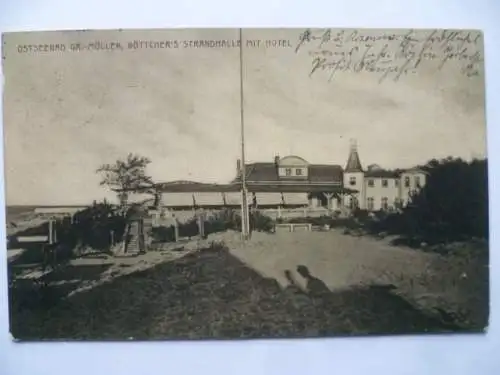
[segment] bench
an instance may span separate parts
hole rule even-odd
[[[45,243],[49,241],[49,236],[39,235],[35,235],[33,236],[18,236],[16,237],[16,241],[19,243]]]
[[[282,231],[290,232],[307,231],[312,231],[312,224],[308,223],[283,223],[279,224],[275,224],[275,232]]]

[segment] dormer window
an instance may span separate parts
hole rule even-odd
[[[349,184],[352,186],[356,185],[356,178],[355,176],[351,176],[349,179]]]
[[[279,160],[277,164],[277,168],[279,177],[290,178],[298,177],[299,178],[303,178],[307,177],[309,172],[308,169],[308,162],[305,160],[296,156],[288,156]]]

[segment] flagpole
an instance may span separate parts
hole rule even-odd
[[[242,30],[240,27],[239,31],[240,49],[240,114],[241,136],[241,172],[242,192],[242,216],[241,220],[242,234],[243,239],[246,240],[248,239],[249,230],[248,223],[249,225],[248,210],[247,192],[246,181],[246,172],[245,149],[244,126],[244,115],[243,84],[243,47]]]

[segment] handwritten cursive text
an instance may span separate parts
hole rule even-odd
[[[311,59],[311,65],[310,76],[316,75],[320,72],[325,72],[330,82],[339,72],[362,73],[369,73],[378,75],[378,83],[382,82],[389,78],[396,82],[408,75],[418,73],[425,65],[429,69],[434,68],[436,72],[442,70],[452,64],[456,64],[459,68],[460,73],[468,77],[478,76],[482,67],[483,58],[481,50],[481,33],[472,31],[433,30],[427,31],[418,31],[414,30],[385,32],[369,30],[336,30],[330,29],[318,30],[306,29],[300,33],[295,48],[295,53],[307,53]]]

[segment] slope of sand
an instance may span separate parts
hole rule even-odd
[[[332,291],[361,286],[378,285],[392,285],[396,287],[395,292],[426,310],[432,310],[438,308],[463,315],[465,320],[483,320],[484,308],[487,302],[488,269],[478,259],[456,256],[443,256],[409,248],[390,245],[388,240],[379,240],[366,236],[356,236],[344,235],[340,229],[324,232],[302,232],[271,235],[256,233],[250,243],[243,245],[237,241],[232,243],[230,238],[226,242],[232,253],[245,263],[267,277],[275,278],[283,287],[288,284],[284,274],[284,270],[291,270],[298,282],[305,286],[305,281],[296,273],[297,265],[306,265],[313,276],[323,281]]]
[[[117,277],[148,269],[160,263],[172,261],[210,245],[212,241],[225,243],[231,254],[264,277],[274,279],[284,288],[289,284],[284,275],[284,270],[290,270],[299,284],[305,289],[305,280],[296,273],[297,266],[302,265],[307,266],[312,275],[320,279],[333,291],[339,291],[355,287],[375,285],[392,285],[396,287],[395,292],[425,309],[430,310],[438,308],[479,319],[480,311],[484,305],[484,282],[485,272],[477,263],[465,261],[461,258],[428,253],[408,248],[391,246],[387,240],[376,240],[370,237],[343,235],[339,229],[325,232],[306,232],[270,234],[255,232],[249,242],[242,243],[240,233],[231,231],[213,234],[205,240],[195,240],[180,244],[165,244],[160,248],[138,257],[109,257],[104,260],[78,259],[72,262],[76,265],[81,264],[107,263],[111,266],[103,273],[100,279],[75,290],[71,294],[86,290],[110,281]]]
[[[212,234],[207,240],[191,241],[181,244],[166,244],[144,255],[77,259],[47,279],[51,286],[50,293],[39,297],[46,307],[25,307],[33,303],[30,296],[27,301],[20,294],[11,322],[11,331],[17,338],[91,338],[95,339],[142,338],[173,338],[294,336],[348,333],[419,332],[448,329],[436,320],[435,308],[463,314],[459,324],[477,329],[485,325],[485,310],[487,299],[487,273],[475,260],[452,256],[443,257],[406,248],[390,246],[385,240],[345,235],[336,230],[327,232],[304,232],[272,235],[255,232],[249,242],[242,243],[239,233],[231,232]],[[296,271],[298,265],[306,266],[314,277],[322,281],[330,289],[331,299],[336,305],[336,312],[313,310],[311,296],[301,295],[300,290],[305,290],[305,280]],[[213,241],[226,243],[227,251],[204,251]],[[291,285],[284,276],[284,270],[290,270],[297,285]],[[391,291],[364,288],[378,285],[391,285]],[[325,315],[317,316],[318,311]]]

